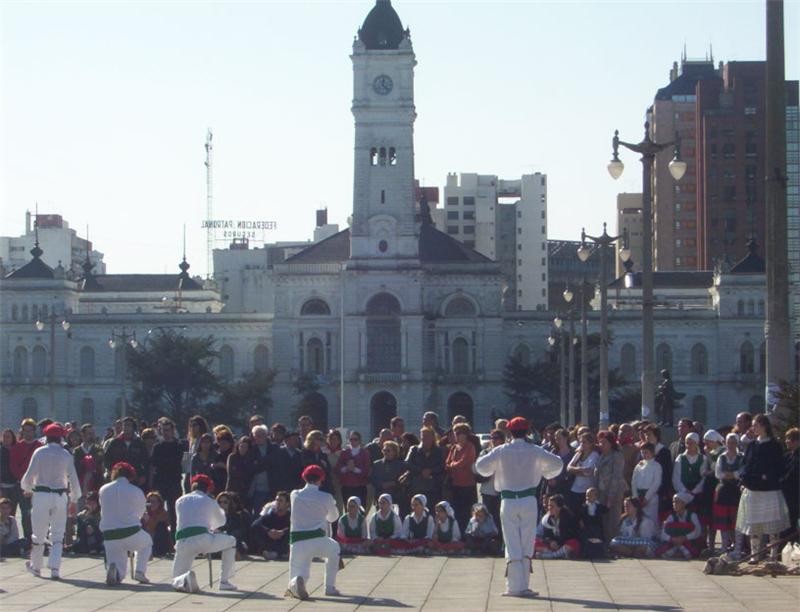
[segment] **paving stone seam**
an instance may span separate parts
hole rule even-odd
[[[434,592],[436,584],[439,580],[449,559],[448,557],[444,557],[444,563],[442,563],[430,589],[427,594],[419,610],[425,609],[431,597],[431,594]]]
[[[548,602],[550,612],[553,612],[553,603],[552,601],[550,587],[546,566],[543,562],[539,561],[539,565],[542,569],[542,573],[544,578],[545,586],[545,591]]]

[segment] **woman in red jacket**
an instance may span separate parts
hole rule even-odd
[[[334,469],[338,476],[341,486],[341,494],[344,502],[353,497],[358,497],[360,501],[367,499],[367,485],[369,481],[369,472],[371,465],[369,454],[362,446],[361,434],[356,431],[352,431],[349,438],[350,446],[342,451]]]
[[[459,422],[453,429],[456,441],[450,448],[445,464],[446,471],[451,481],[452,503],[455,514],[461,533],[465,533],[470,517],[472,505],[477,502],[476,483],[475,475],[472,469],[476,459],[476,450],[469,438],[471,430],[468,424]]]

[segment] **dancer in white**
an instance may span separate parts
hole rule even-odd
[[[173,587],[179,591],[196,593],[200,591],[195,573],[191,569],[192,563],[197,555],[210,553],[221,552],[222,566],[219,587],[220,591],[238,590],[236,586],[230,582],[235,570],[236,540],[234,536],[214,532],[226,523],[225,513],[210,495],[213,491],[213,482],[206,474],[198,474],[191,479],[191,492],[179,498],[176,502],[177,521],[175,538],[176,542],[173,570]]]
[[[561,472],[564,462],[557,456],[525,440],[529,425],[527,420],[517,416],[508,423],[508,429],[513,437],[512,441],[494,448],[477,459],[475,469],[480,475],[488,477],[494,475],[494,485],[501,495],[500,517],[505,541],[506,575],[506,592],[502,595],[520,597],[539,595],[528,587],[532,569],[531,561],[534,551],[534,539],[538,516],[537,493],[540,480],[556,478]]]
[[[118,462],[112,466],[111,475],[112,481],[99,489],[99,499],[101,512],[100,527],[103,534],[107,564],[106,585],[113,586],[120,583],[126,572],[127,553],[131,552],[135,554],[136,564],[133,578],[138,582],[145,584],[150,582],[146,576],[147,565],[152,549],[152,537],[141,528],[141,519],[146,509],[146,501],[141,489],[133,484],[138,478],[133,466],[125,462]]]
[[[325,471],[318,465],[309,465],[301,473],[306,485],[303,489],[292,491],[291,496],[290,559],[290,581],[286,595],[303,600],[308,599],[306,584],[309,577],[312,559],[317,556],[326,560],[324,578],[325,594],[329,596],[340,595],[335,585],[340,559],[340,548],[338,543],[326,535],[328,525],[338,519],[338,511],[333,496],[319,489],[320,484],[324,481]]]
[[[81,496],[81,489],[72,455],[60,444],[65,432],[59,423],[53,423],[44,428],[43,432],[46,438],[46,445],[35,450],[27,470],[20,481],[21,488],[25,496],[32,497],[32,543],[30,559],[26,564],[27,570],[37,577],[41,576],[44,548],[49,530],[50,536],[50,552],[48,562],[52,579],[59,580],[64,536],[69,506],[68,500],[75,504]]]

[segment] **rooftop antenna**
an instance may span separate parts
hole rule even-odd
[[[39,248],[38,227],[38,202],[39,201],[35,202],[35,214],[34,223],[35,243],[35,247]]]
[[[212,173],[213,149],[212,140],[213,136],[211,128],[207,128],[207,135],[205,143],[206,159],[205,158],[207,189],[207,235],[206,239],[207,257],[207,278],[211,278],[213,270],[213,232],[211,220],[213,219],[213,206]],[[185,225],[184,227],[184,252],[185,250]]]

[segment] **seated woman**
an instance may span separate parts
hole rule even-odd
[[[338,520],[336,539],[339,542],[342,554],[362,554],[370,552],[371,544],[368,537],[366,515],[360,498],[356,496],[350,496],[347,500],[345,512]]]
[[[682,493],[673,495],[673,511],[664,522],[661,535],[662,545],[656,550],[656,554],[664,558],[682,557],[688,559],[698,556],[703,534],[698,515],[694,512],[687,509],[689,495]]]
[[[564,497],[558,494],[549,497],[546,513],[541,520],[542,530],[542,536],[536,539],[534,547],[536,557],[542,559],[558,559],[575,558],[580,554],[579,529],[578,522],[574,515],[565,504]]]
[[[12,513],[13,505],[10,499],[4,497],[0,499],[0,558],[23,556],[25,540],[20,538],[17,523],[14,514]]]
[[[455,518],[455,512],[451,505],[446,501],[441,501],[435,505],[435,516],[434,529],[430,546],[431,551],[437,553],[446,554],[461,553],[464,549],[464,543],[461,539],[461,534],[459,526]]]
[[[236,558],[240,559],[248,554],[249,530],[252,523],[252,516],[242,507],[240,499],[236,493],[228,491],[222,491],[216,498],[217,502],[225,513],[226,522],[218,531],[236,537]]]
[[[145,531],[150,534],[153,542],[152,553],[153,557],[164,557],[173,551],[173,546],[172,535],[169,530],[169,516],[164,507],[164,502],[162,496],[156,491],[150,491],[146,497],[146,511],[142,519],[142,525]]]
[[[289,551],[290,511],[290,495],[285,491],[279,491],[274,501],[267,503],[262,510],[261,514],[252,522],[250,530],[250,552],[255,555],[261,555],[267,560],[288,559]]]
[[[409,546],[408,553],[422,553],[429,544],[432,538],[434,530],[434,521],[427,509],[427,497],[422,494],[415,494],[411,500],[411,511],[405,518],[403,524],[403,536],[408,542]]]
[[[468,523],[465,536],[465,541],[467,549],[473,554],[486,555],[498,555],[500,551],[500,542],[498,528],[485,505],[481,503],[475,503],[472,508],[472,516]]]
[[[402,526],[398,511],[390,494],[384,493],[378,498],[378,511],[371,516],[368,525],[368,536],[372,543],[372,549],[375,554],[386,555],[398,550],[403,550],[407,547],[402,539]]]
[[[652,520],[644,515],[639,499],[625,497],[623,504],[623,514],[620,521],[618,535],[613,538],[610,544],[611,552],[619,556],[632,557],[654,557],[656,528]]]

